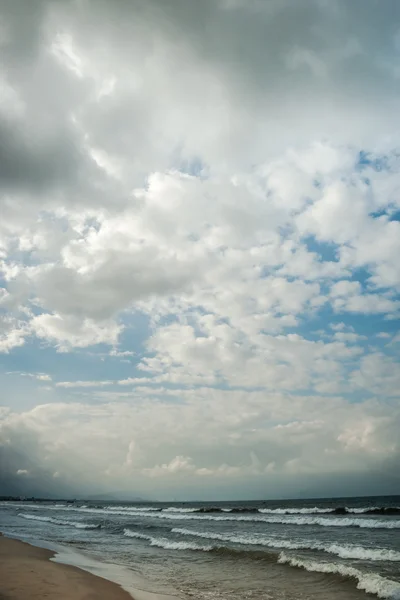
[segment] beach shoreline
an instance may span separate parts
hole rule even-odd
[[[119,585],[101,577],[90,573],[77,567],[51,561],[56,553],[50,550],[38,547],[25,542],[0,535],[0,599],[5,600],[41,600],[45,598],[57,598],[57,600],[89,600],[95,598],[99,600],[132,600],[132,596]]]

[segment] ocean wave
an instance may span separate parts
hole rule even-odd
[[[336,555],[344,559],[357,559],[371,561],[381,561],[400,562],[400,552],[393,550],[382,548],[367,548],[360,546],[333,544],[326,545],[321,548],[325,551]]]
[[[259,513],[270,514],[294,515],[311,514],[327,514],[336,515],[357,514],[374,515],[391,516],[400,515],[400,507],[362,507],[356,508],[344,506],[332,508],[313,507],[299,508],[274,508],[276,509],[260,508]]]
[[[199,509],[195,508],[185,507],[170,507],[162,509],[163,512],[169,512],[184,513],[188,513],[199,512]]]
[[[304,559],[289,555],[282,551],[273,558],[280,564],[286,564],[293,567],[303,568],[308,571],[342,576],[343,577],[357,580],[357,588],[366,592],[387,600],[400,600],[400,583],[386,578],[378,574],[364,572],[354,567],[343,564],[331,562],[321,562],[314,560]],[[128,537],[146,540],[151,545],[166,549],[177,550],[197,550],[209,552],[211,551],[237,553],[234,549],[229,548],[219,545],[206,545],[202,546],[191,542],[170,540],[166,538],[157,538],[128,529],[124,529],[124,535]],[[212,539],[222,541],[226,541],[230,536],[223,534],[214,534]],[[192,536],[195,532],[178,528],[173,530],[174,533],[184,534],[185,531]],[[297,549],[296,543],[291,543],[287,540],[281,540],[288,544],[288,549]],[[197,532],[200,537],[207,537],[205,533]],[[361,551],[364,552],[368,549],[362,548]],[[272,558],[273,554],[268,555]]]
[[[78,529],[97,529],[101,527],[100,525],[71,521],[68,521],[45,516],[33,515],[23,513],[19,513],[18,516],[22,517],[29,520],[34,520],[44,522],[48,522],[54,524],[74,527]]]
[[[173,528],[172,532],[180,535],[198,537],[205,539],[234,543],[244,545],[254,545],[277,549],[306,550],[317,550],[336,555],[342,558],[347,559],[381,561],[391,561],[395,562],[400,561],[400,552],[388,549],[370,548],[366,548],[361,546],[336,544],[325,544],[321,542],[315,542],[311,540],[301,540],[297,541],[268,537],[266,537],[261,534],[248,534],[243,535],[233,534],[219,534],[215,532],[200,532],[183,528]]]
[[[133,531],[129,529],[124,529],[124,536],[149,541],[151,546],[161,547],[161,548],[173,550],[186,550],[209,551],[213,550],[215,546],[209,545],[199,545],[193,542],[179,541],[170,540],[166,538],[156,538],[148,535]]]
[[[354,527],[380,529],[396,529],[400,528],[400,520],[384,520],[361,518],[357,516],[351,517],[337,517],[301,516],[291,515],[285,516],[275,515],[265,516],[260,514],[252,516],[228,514],[220,515],[190,513],[181,513],[160,511],[146,512],[132,509],[122,511],[114,510],[113,514],[136,517],[148,518],[156,518],[172,520],[190,520],[213,521],[234,521],[292,525],[300,526],[313,525],[328,527]],[[88,512],[96,514],[110,514],[109,510],[101,509],[83,509],[75,508],[81,512]]]
[[[400,600],[400,583],[385,578],[377,574],[363,572],[356,568],[336,563],[327,563],[303,559],[287,555],[283,551],[278,558],[278,563],[283,564],[287,564],[293,567],[297,567],[302,568],[310,572],[315,572],[327,574],[336,574],[343,577],[355,579],[357,582],[357,588],[366,592],[366,593],[373,594],[383,599],[394,600]]]
[[[261,515],[280,516],[327,515],[336,516],[359,515],[382,516],[393,516],[400,515],[400,506],[388,506],[384,507],[374,506],[355,507],[339,506],[330,508],[314,506],[315,507],[279,507],[275,508],[239,507],[216,507],[210,506],[196,507],[184,506],[178,507],[172,506],[163,508],[155,506],[113,505],[91,505],[85,504],[81,505],[65,504],[58,503],[54,505],[18,503],[7,502],[0,504],[0,506],[14,506],[20,508],[44,508],[47,510],[61,510],[66,511],[86,509],[89,510],[102,510],[116,514],[123,513],[144,513],[142,514],[160,512],[164,513],[191,514],[210,514],[233,515]]]
[[[138,512],[152,512],[161,511],[161,508],[151,507],[128,506],[124,505],[119,506],[119,505],[108,506],[104,507],[104,509],[112,512],[117,512],[118,515],[118,511],[125,512],[133,511]]]
[[[331,507],[292,507],[267,508],[247,507],[232,507],[226,508],[210,506],[202,507],[171,507],[160,509],[156,509],[152,508],[151,510],[161,510],[165,512],[200,513],[232,513],[236,514],[241,513],[256,513],[276,515],[302,515],[327,514],[336,515],[359,514],[381,515],[392,516],[400,514],[400,507],[364,507],[354,508],[345,506]]]
[[[379,515],[383,515],[390,516],[400,515],[400,507],[369,507],[367,508],[346,508],[348,513],[357,514]]]
[[[172,506],[167,508],[150,508],[144,507],[140,510],[160,510],[164,512],[191,513],[202,513],[206,514],[215,513],[229,513],[238,514],[255,513],[275,515],[302,515],[327,514],[336,515],[359,514],[384,515],[391,516],[400,514],[400,507],[366,507],[354,508],[345,506],[331,507],[281,507],[275,508],[239,507],[229,507],[225,508],[212,506],[196,507],[176,507]]]
[[[265,522],[300,525],[316,525],[326,527],[353,527],[379,529],[393,529],[400,528],[400,520],[392,521],[386,520],[388,521],[370,519],[343,517],[345,518],[335,517],[295,517],[269,519]]]
[[[258,512],[265,514],[275,514],[280,515],[278,514],[284,515],[289,514],[287,515],[294,514],[292,515],[301,514],[328,514],[334,511],[332,508],[328,509],[324,508],[313,507],[311,508],[278,508],[272,509],[264,508],[260,508]]]

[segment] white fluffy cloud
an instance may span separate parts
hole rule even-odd
[[[116,485],[129,469],[142,480],[174,477],[239,477],[286,473],[361,468],[361,448],[375,465],[399,451],[388,419],[399,390],[397,345],[390,339],[400,310],[400,254],[398,122],[398,3],[390,0],[384,11],[373,2],[302,2],[197,0],[99,1],[39,0],[31,3],[29,27],[22,2],[0,2],[2,64],[0,71],[0,273],[0,351],[16,357],[23,351],[35,358],[51,354],[55,372],[40,364],[31,382],[46,382],[54,403],[5,414],[4,446],[19,444],[35,455],[61,480],[91,469],[94,486],[106,472]],[[104,363],[97,373],[70,375],[59,352]],[[124,361],[133,368],[123,375],[109,365]],[[89,455],[86,464],[78,465],[78,448]]]
[[[25,341],[25,336],[27,333],[26,327],[24,322],[21,322],[14,318],[9,316],[2,316],[0,319],[0,352],[8,353],[12,349],[23,345]]]

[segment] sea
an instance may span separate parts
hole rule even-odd
[[[25,501],[0,503],[0,529],[6,535],[57,550],[62,560],[115,580],[131,591],[127,582],[131,578],[134,596],[139,600],[153,594],[184,599],[222,600],[361,600],[374,597],[400,600],[400,496],[272,501],[199,503],[59,502]]]

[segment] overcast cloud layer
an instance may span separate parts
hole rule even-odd
[[[0,0],[0,302],[1,464],[8,490],[95,492],[119,490],[156,498],[266,497],[400,492],[399,462],[400,181],[400,4],[395,0],[379,3],[372,0],[80,0]]]

